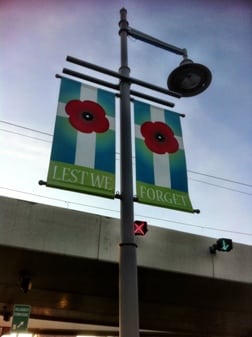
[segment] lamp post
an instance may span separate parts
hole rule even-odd
[[[120,337],[139,337],[139,316],[138,301],[137,268],[136,246],[133,228],[134,217],[133,198],[133,185],[132,162],[131,127],[130,100],[130,82],[126,79],[121,79],[120,84],[120,151],[121,159],[120,163],[121,183],[121,238],[120,249],[119,272],[119,317]],[[120,28],[119,32],[121,39],[121,65],[119,72],[121,75],[129,77],[130,70],[128,66],[128,61],[127,40],[128,30],[127,13],[125,9],[121,9],[121,19],[119,23]]]
[[[118,72],[69,56],[67,56],[67,61],[80,65],[116,78],[120,79],[120,84],[118,85],[65,68],[63,69],[63,73],[89,81],[120,91],[120,138],[121,156],[120,161],[121,183],[121,194],[116,196],[120,198],[121,204],[121,235],[119,269],[119,315],[120,337],[139,337],[139,314],[137,264],[137,259],[135,238],[134,233],[134,209],[132,157],[130,96],[136,96],[171,107],[175,104],[131,89],[131,84],[135,84],[152,90],[178,98],[197,95],[207,89],[211,81],[211,73],[208,68],[203,65],[196,63],[188,59],[187,50],[171,45],[139,31],[129,26],[127,19],[127,11],[123,7],[120,12],[119,33],[121,41],[121,65]],[[169,76],[167,82],[169,90],[157,86],[132,77],[130,77],[130,69],[128,65],[128,55],[127,38],[129,35],[144,42],[182,56],[183,59],[179,66]]]
[[[201,92],[207,88],[211,81],[211,73],[205,66],[194,63],[187,58],[187,53],[186,49],[181,49],[158,40],[141,32],[129,27],[127,19],[127,12],[123,7],[120,12],[119,33],[121,40],[121,65],[119,72],[122,76],[120,82],[120,131],[121,153],[120,174],[121,172],[121,237],[120,250],[119,273],[119,311],[120,337],[139,337],[138,283],[137,274],[137,267],[136,246],[133,228],[134,216],[133,197],[132,158],[131,129],[130,98],[130,86],[131,82],[129,76],[130,70],[128,63],[127,36],[129,35],[148,43],[183,56],[184,58],[180,66],[173,71],[168,79],[168,85],[169,89],[179,93],[182,96],[192,96]]]

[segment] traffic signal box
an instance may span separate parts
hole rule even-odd
[[[216,243],[217,247],[218,252],[219,251],[228,252],[231,250],[232,250],[233,246],[232,241],[231,239],[221,238],[222,239],[218,239]]]
[[[210,253],[212,254],[216,254],[216,251],[227,252],[231,251],[233,248],[233,244],[231,239],[225,238],[221,238],[217,240],[217,242],[210,247],[209,248]]]
[[[147,226],[147,222],[145,221],[141,221],[137,220],[135,221],[134,222],[134,234],[137,235],[143,236],[147,233],[148,229]]]

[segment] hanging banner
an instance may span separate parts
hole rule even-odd
[[[53,141],[47,181],[48,186],[60,188],[74,191],[88,193],[113,198],[115,194],[115,94],[98,88],[92,87],[82,83],[62,77],[61,82],[57,112]]]
[[[178,210],[189,212],[194,212],[188,195],[187,174],[180,119],[178,114],[172,111],[162,109],[139,101],[134,101],[135,137],[136,167],[136,182],[137,198],[138,202]]]

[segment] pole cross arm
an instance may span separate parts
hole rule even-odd
[[[66,59],[68,62],[91,69],[95,71],[100,72],[113,77],[118,78],[121,80],[127,81],[131,84],[139,85],[140,86],[171,96],[178,98],[181,98],[182,96],[180,93],[165,89],[161,87],[152,84],[120,73],[91,63],[71,56],[67,56]],[[64,68],[62,73],[65,73],[85,79],[83,75],[74,71],[69,70]],[[86,78],[88,76],[86,75],[85,75]]]
[[[187,58],[187,50],[184,48],[180,48],[162,41],[144,33],[135,29],[131,27],[130,26],[127,30],[128,35],[129,35],[133,37],[142,41],[150,44],[168,51],[176,54],[181,55],[185,58]]]

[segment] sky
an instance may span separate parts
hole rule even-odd
[[[118,33],[119,12],[122,7],[127,8],[129,25],[134,28],[170,44],[187,49],[190,58],[195,62],[204,64],[211,70],[213,79],[208,89],[198,96],[178,99],[136,87],[135,89],[175,103],[173,110],[186,115],[182,120],[183,138],[185,148],[188,173],[189,195],[194,208],[201,210],[200,214],[193,214],[139,204],[135,203],[135,219],[147,221],[152,225],[210,237],[214,238],[227,237],[236,242],[252,245],[252,83],[251,57],[252,53],[252,3],[248,1],[213,1],[181,0],[177,1],[123,0],[0,0],[0,145],[0,193],[4,196],[119,218],[121,213],[119,200],[111,200],[78,193],[59,190],[38,185],[38,180],[46,180],[50,156],[60,81],[54,74],[61,74],[64,67],[107,80],[104,75],[74,65],[66,61],[66,56],[70,55],[115,71],[120,68],[120,41]],[[128,45],[131,76],[165,88],[168,74],[182,62],[181,57],[129,37]],[[119,179],[117,174],[117,191],[120,191]],[[117,154],[117,169],[119,166],[119,154]],[[108,79],[115,84],[115,79]]]

